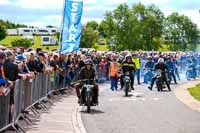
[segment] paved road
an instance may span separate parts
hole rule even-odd
[[[100,98],[100,103],[99,107],[94,107],[90,115],[85,112],[85,108],[82,109],[82,117],[84,125],[88,133],[200,133],[200,114],[191,110],[178,100],[176,98],[173,92],[162,92],[158,93],[156,90],[152,92],[148,90],[146,85],[135,86],[136,89],[129,98],[125,97],[123,91],[118,91],[112,92],[109,88],[108,84],[101,87]],[[139,93],[142,97],[136,97]],[[173,86],[174,89],[177,86]]]

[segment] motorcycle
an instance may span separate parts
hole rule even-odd
[[[186,71],[186,78],[187,80],[196,79],[197,73],[196,75],[196,71],[193,67],[191,63],[187,68]]]
[[[127,97],[130,90],[130,74],[128,73],[127,72],[124,76],[124,88],[125,96]]]
[[[164,88],[166,88],[164,84],[163,78],[162,75],[162,70],[158,69],[160,70],[156,70],[155,72],[156,78],[156,82],[157,90],[159,91],[163,91]]]
[[[94,80],[92,79],[85,79],[80,81],[84,82],[83,83],[83,85],[81,91],[81,99],[80,106],[85,106],[87,107],[87,111],[89,114],[91,110],[91,106],[97,106],[98,104],[99,103],[94,103],[93,100],[95,95],[94,94]]]

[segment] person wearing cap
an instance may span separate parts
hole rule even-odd
[[[167,65],[164,63],[164,59],[163,58],[159,58],[158,61],[158,62],[155,66],[154,70],[161,70],[162,71],[161,75],[162,74],[163,81],[165,82],[167,86],[169,91],[171,91],[171,89],[169,83],[167,79],[167,77],[165,73],[167,72],[165,71],[168,71]],[[156,80],[156,76],[155,75],[152,79],[151,84],[151,86],[147,87],[151,90],[152,90],[155,80]]]
[[[95,70],[92,66],[93,64],[92,60],[86,60],[85,63],[85,67],[82,68],[79,75],[79,79],[80,81],[84,79],[92,79],[98,81],[97,76]],[[75,87],[78,99],[78,103],[83,103],[87,102],[85,100],[85,95],[83,91],[81,95],[80,90],[81,89],[83,84],[81,82],[77,84],[76,87]],[[92,100],[92,102],[96,104],[97,103],[98,105],[98,95],[99,87],[97,83],[98,82],[94,82],[94,96]],[[81,98],[82,95],[82,100]]]

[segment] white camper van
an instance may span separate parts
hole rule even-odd
[[[19,28],[17,29],[18,31],[18,35],[23,36],[33,36],[33,29],[31,28]]]
[[[55,28],[47,28],[47,29],[49,33],[49,35],[54,35],[59,31]]]
[[[50,36],[42,36],[41,40],[43,45],[46,46],[57,45],[58,43],[58,39],[55,38]]]
[[[36,28],[38,29],[34,29],[34,35],[41,35],[45,36],[49,35],[49,31],[47,29],[41,28]]]
[[[14,36],[18,35],[18,30],[16,29],[7,29],[7,35]]]

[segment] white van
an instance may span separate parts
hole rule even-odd
[[[49,35],[49,31],[47,29],[41,28],[36,28],[38,29],[34,29],[33,33],[34,31],[34,35],[41,35],[46,36],[44,35]]]
[[[55,38],[51,36],[42,36],[41,40],[43,45],[46,46],[57,45],[58,43],[58,39]]]
[[[7,31],[7,35],[13,36],[17,36],[18,34],[18,30],[16,29],[7,29],[6,33]]]
[[[33,36],[33,29],[31,28],[19,28],[17,29],[18,31],[18,35],[23,36]]]

